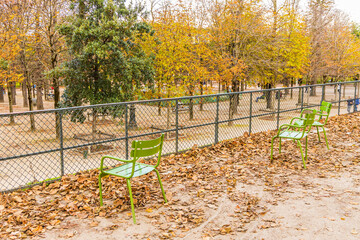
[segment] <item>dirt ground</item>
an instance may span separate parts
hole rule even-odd
[[[45,239],[113,239],[211,239],[298,239],[360,239],[360,189],[359,179],[360,167],[352,170],[317,178],[308,177],[306,173],[296,176],[291,176],[291,183],[294,187],[275,196],[267,191],[262,182],[258,182],[253,185],[245,184],[237,184],[236,189],[241,192],[246,192],[260,198],[259,204],[267,211],[260,214],[244,228],[232,229],[231,225],[237,225],[236,221],[237,203],[223,197],[220,203],[213,205],[205,203],[210,209],[206,221],[196,227],[178,235],[173,235],[173,227],[171,221],[163,223],[158,230],[151,223],[151,213],[147,213],[145,209],[136,209],[138,225],[133,225],[131,217],[123,214],[118,217],[109,219],[98,217],[92,220],[78,220],[74,218],[68,218],[56,229],[50,230],[43,235]],[[180,202],[186,198],[180,191],[174,196],[173,201]],[[94,222],[98,222],[98,226],[90,227]],[[164,211],[162,206],[158,211]]]
[[[132,180],[137,224],[133,225],[129,205],[129,199],[125,182],[121,179],[111,177],[103,179],[104,207],[99,207],[97,179],[98,171],[94,170],[66,176],[60,181],[49,185],[37,186],[31,189],[0,195],[0,237],[7,239],[27,238],[32,239],[264,239],[360,239],[360,113],[333,116],[328,123],[327,134],[331,150],[327,150],[322,134],[322,142],[318,142],[316,132],[310,132],[307,169],[303,169],[299,150],[292,141],[284,141],[281,154],[277,153],[278,143],[275,144],[275,158],[273,164],[269,164],[270,148],[270,141],[275,131],[263,132],[244,136],[201,149],[195,147],[186,153],[164,157],[161,164],[160,171],[166,194],[169,202],[164,204],[155,175],[151,174]]]

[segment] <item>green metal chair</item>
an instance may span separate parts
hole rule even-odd
[[[132,149],[130,155],[133,158],[130,160],[125,160],[121,159],[111,156],[102,156],[101,161],[99,179],[100,207],[103,205],[102,192],[102,187],[101,178],[105,176],[111,175],[121,177],[126,179],[128,191],[129,191],[131,206],[133,221],[136,225],[136,220],[135,215],[133,199],[131,188],[130,179],[136,177],[144,175],[152,171],[156,173],[160,186],[164,200],[167,201],[163,187],[158,170],[156,168],[160,165],[161,154],[163,145],[164,133],[158,138],[153,140],[143,141],[132,141]],[[104,159],[111,159],[123,162],[124,164],[114,168],[106,170],[103,169],[103,165]],[[152,156],[156,154],[158,155],[156,165],[151,165],[140,163],[136,163],[139,158]]]
[[[307,152],[308,138],[308,134],[311,129],[312,125],[313,125],[316,113],[316,110],[307,110],[309,111],[303,113],[305,113],[305,118],[293,118],[290,123],[291,124],[285,124],[281,125],[277,133],[277,135],[272,138],[271,143],[271,164],[273,161],[273,143],[275,138],[279,138],[279,153],[281,153],[281,142],[282,138],[287,139],[292,139],[297,142],[298,147],[300,148],[303,164],[304,169],[306,169]],[[302,147],[300,141],[304,136],[306,140],[305,145],[305,160],[304,157]],[[303,121],[303,125],[293,125],[292,123],[295,119]]]
[[[320,108],[320,110],[316,112],[316,116],[317,114],[319,117],[319,119],[314,121],[313,125],[312,126],[316,127],[318,136],[319,142],[321,141],[320,137],[319,128],[320,126],[322,128],[324,135],[327,148],[329,149],[329,147],[325,129],[324,126],[327,122],[329,117],[332,106],[332,104],[328,102],[322,101]],[[303,125],[303,120],[299,120],[299,119],[294,122],[294,125]],[[310,110],[308,109],[304,109],[301,113],[301,119],[305,111]],[[324,123],[320,123],[320,119],[321,119],[324,118]]]

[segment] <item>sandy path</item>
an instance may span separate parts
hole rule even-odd
[[[69,218],[58,227],[45,233],[45,239],[127,239],[241,239],[245,240],[256,239],[274,240],[279,239],[322,239],[332,240],[349,239],[360,239],[360,167],[353,167],[337,173],[332,173],[328,175],[321,175],[317,178],[307,177],[307,172],[303,171],[300,175],[287,177],[291,187],[277,194],[268,191],[264,183],[259,181],[253,184],[237,184],[236,189],[240,192],[244,192],[259,197],[259,204],[266,210],[243,228],[239,228],[226,234],[226,226],[237,224],[237,218],[233,215],[237,208],[236,202],[231,201],[225,196],[221,197],[217,203],[213,205],[205,201],[201,204],[208,206],[207,221],[196,227],[177,236],[171,235],[172,224],[164,222],[164,229],[154,229],[150,216],[144,210],[136,209],[138,224],[133,226],[131,217],[124,213],[117,218],[106,219],[99,217],[95,219],[100,223],[95,227],[89,227],[93,220]],[[167,189],[168,192],[172,192],[174,196],[172,201],[177,203],[189,201],[186,195],[180,192]],[[157,211],[162,212],[162,207]]]

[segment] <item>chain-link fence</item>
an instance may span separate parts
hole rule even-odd
[[[223,140],[237,137],[242,135],[246,132],[251,133],[275,129],[284,123],[288,123],[291,118],[298,115],[303,108],[318,108],[322,100],[328,101],[333,103],[331,115],[341,114],[356,111],[359,106],[353,103],[348,110],[348,100],[358,99],[360,81],[336,83],[288,88],[284,88],[198,96],[108,104],[9,114],[0,114],[0,191],[7,191],[30,186],[45,181],[50,181],[67,174],[98,168],[101,156],[106,154],[128,159],[132,140],[157,138],[161,132],[165,133],[165,140],[162,154],[169,154],[187,150],[196,145],[200,147],[207,146]],[[110,161],[106,165],[114,165],[118,162]]]

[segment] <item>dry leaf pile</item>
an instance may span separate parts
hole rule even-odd
[[[327,151],[321,132],[322,142],[318,142],[316,132],[310,134],[307,170],[303,170],[300,153],[293,141],[283,141],[282,154],[277,154],[278,142],[275,143],[275,152],[274,164],[270,165],[270,141],[275,131],[263,132],[244,136],[201,149],[196,147],[185,153],[163,157],[160,169],[162,179],[169,202],[164,204],[155,174],[150,174],[132,180],[136,216],[142,215],[155,227],[154,231],[138,237],[138,239],[146,238],[167,239],[175,237],[185,237],[191,234],[200,234],[199,237],[210,237],[247,231],[247,224],[267,212],[267,206],[261,202],[259,197],[243,191],[238,185],[261,185],[274,199],[267,204],[275,204],[283,199],[281,195],[295,187],[308,188],[312,185],[300,180],[302,176],[313,177],[327,177],[329,173],[338,172],[359,164],[360,154],[360,113],[331,117],[326,128],[330,147]],[[131,225],[130,203],[125,181],[121,178],[111,177],[103,179],[104,207],[99,207],[98,170],[94,170],[65,176],[60,181],[10,193],[2,194],[0,200],[0,239],[14,239],[40,236],[48,229],[60,229],[64,220],[69,216],[89,220],[89,227],[98,227],[97,218],[121,218],[125,216],[127,221],[122,222],[123,226]],[[213,227],[218,215],[224,212],[233,219],[224,225]],[[276,226],[275,222],[269,220],[262,228]],[[114,225],[104,230],[109,231],[117,229],[120,225]]]

